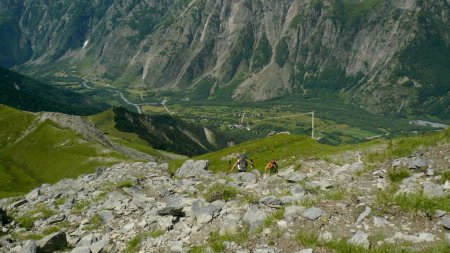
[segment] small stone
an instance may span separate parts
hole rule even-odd
[[[269,196],[267,197],[261,198],[259,201],[259,203],[266,205],[270,207],[277,207],[282,205],[283,204],[281,200],[273,196]]]
[[[27,201],[31,202],[35,200],[37,200],[37,198],[41,195],[41,191],[40,188],[37,188],[33,190],[26,195],[25,198]]]
[[[235,234],[238,230],[238,224],[239,224],[236,220],[230,219],[228,219],[220,223],[220,234],[223,235],[228,233],[229,234]]]
[[[300,206],[289,206],[285,208],[284,219],[288,222],[292,222],[296,219],[295,218],[299,217],[299,215],[303,210],[304,212],[304,208]]]
[[[325,210],[324,212],[321,208],[313,207],[308,209],[303,213],[303,215],[304,217],[312,221],[313,221],[319,218],[323,215],[325,214]]]
[[[439,218],[444,216],[448,213],[446,211],[440,210],[436,210],[435,212],[435,216]]]
[[[366,206],[364,211],[360,214],[356,222],[357,224],[359,223],[368,216],[371,212],[371,208]]]
[[[386,219],[377,217],[373,217],[374,219],[374,226],[377,227],[381,227],[389,224],[389,223]]]
[[[424,196],[428,197],[429,198],[440,197],[444,196],[444,191],[443,187],[434,183],[428,181],[423,184],[423,190]]]
[[[443,219],[441,220],[442,224],[446,229],[450,229],[450,216],[448,215],[445,216],[441,218]]]
[[[350,244],[365,247],[363,248],[368,249],[370,245],[370,243],[368,239],[368,234],[365,233],[361,231],[357,231],[353,236],[353,237],[348,240],[349,245]]]
[[[450,245],[450,233],[447,233],[446,236],[446,240],[449,245]]]
[[[99,214],[102,220],[107,224],[114,219],[114,216],[112,212],[111,211],[103,210],[99,212]]]
[[[183,243],[180,241],[173,241],[171,245],[170,252],[175,253],[180,253],[184,252],[183,249]]]
[[[15,202],[10,205],[9,205],[8,209],[14,210],[15,209],[29,202],[25,199],[20,199],[22,200],[19,200]]]

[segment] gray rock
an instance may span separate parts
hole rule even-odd
[[[368,239],[368,234],[365,233],[361,231],[357,231],[353,236],[353,237],[348,240],[348,243],[354,245],[361,246],[367,249],[369,248],[370,244],[369,240]]]
[[[182,166],[176,171],[175,175],[180,177],[189,178],[189,177],[212,176],[212,172],[208,171],[208,167],[209,161],[207,160],[196,160],[198,161],[192,160],[186,160],[188,161],[184,162]]]
[[[167,215],[178,217],[184,217],[185,215],[185,214],[182,207],[172,207],[168,206],[170,207],[165,207],[159,210],[158,210],[157,214],[161,216],[169,216]]]
[[[25,199],[30,202],[37,200],[40,195],[41,195],[41,191],[40,187],[39,187],[35,189],[30,192],[26,195],[25,194]]]
[[[389,224],[389,223],[386,219],[377,217],[373,217],[374,221],[372,222],[374,222],[374,226],[377,227],[382,227]]]
[[[61,215],[55,215],[49,218],[47,221],[48,224],[53,224],[61,222],[66,219],[66,216],[63,214],[59,214]]]
[[[181,208],[184,206],[185,199],[183,195],[177,194],[173,196],[169,196],[165,197],[166,206],[168,207]]]
[[[423,185],[423,192],[425,196],[429,198],[440,197],[444,196],[444,191],[443,187],[432,182],[426,181]]]
[[[435,236],[429,233],[421,233],[414,235],[406,235],[401,232],[398,232],[391,238],[387,240],[391,242],[395,242],[398,240],[406,241],[417,244],[418,243],[428,242],[432,242],[435,241]]]
[[[296,172],[293,167],[286,169],[279,172],[277,175],[287,181],[287,182],[296,183],[300,182],[306,179],[307,177],[306,175],[299,172]]]
[[[29,202],[25,199],[20,199],[22,200],[19,200],[15,202],[8,206],[8,209],[13,210]]]
[[[299,217],[302,211],[304,211],[304,208],[299,206],[289,206],[285,208],[284,219],[288,222],[292,222],[296,219],[295,218]]]
[[[191,209],[193,214],[196,218],[197,220],[197,224],[202,224],[206,223],[210,221],[219,214],[225,204],[225,202],[220,200],[210,203],[205,206],[204,202],[200,200],[197,200],[193,202]]]
[[[441,217],[445,216],[447,213],[446,211],[440,210],[436,210],[435,212],[435,216],[440,218]]]
[[[300,251],[296,252],[299,253],[313,253],[313,249],[309,248],[310,249],[304,249]]]
[[[412,156],[410,157],[406,157],[397,159],[392,162],[392,166],[395,167],[406,167],[409,169],[417,169],[421,168],[426,167],[428,166],[428,162],[425,160],[417,156]]]
[[[103,235],[100,240],[94,243],[89,247],[92,253],[97,253],[102,252],[107,245],[108,245],[110,238],[109,234],[105,234],[107,235]]]
[[[78,247],[73,249],[71,252],[72,253],[91,253],[91,251],[89,247],[83,246],[82,247]]]
[[[319,218],[326,213],[325,212],[325,211],[320,208],[314,207],[308,209],[303,212],[303,216],[308,219],[312,221],[313,221]]]
[[[284,203],[281,200],[273,196],[267,196],[269,197],[264,197],[259,200],[259,203],[263,204],[270,207],[278,207],[282,205]]]
[[[250,225],[250,229],[253,230],[257,229],[264,221],[266,219],[267,215],[267,214],[258,208],[258,206],[254,205],[249,208],[248,209],[243,218],[243,221]]]
[[[363,170],[364,168],[364,163],[362,162],[356,162],[352,164],[351,164],[349,168],[349,170],[353,172],[357,172]]]
[[[176,241],[172,242],[170,249],[170,252],[175,253],[180,253],[184,252],[183,249],[183,243],[180,241]]]
[[[301,186],[297,185],[293,185],[290,190],[291,194],[294,195],[305,195],[305,191]]]
[[[37,246],[35,241],[33,240],[28,240],[26,241],[25,241],[21,249],[20,253],[36,253],[37,251]]]
[[[447,229],[450,229],[450,217],[449,215],[445,215],[447,216],[442,217],[441,221],[443,226]]]
[[[241,181],[242,181],[247,184],[253,184],[257,182],[257,178],[256,174],[252,173],[245,172],[243,173],[239,173]]]
[[[235,234],[238,230],[238,225],[239,225],[238,221],[232,219],[228,219],[223,221],[220,223],[220,234],[223,235],[228,233],[229,234]]]
[[[67,247],[68,244],[67,240],[66,235],[64,232],[56,232],[45,237],[37,242],[38,250],[38,251],[43,253],[52,252],[59,250],[63,248]]]
[[[450,245],[450,233],[447,233],[446,236],[446,240],[449,245]]]
[[[254,253],[274,253],[276,252],[274,248],[266,248],[264,249],[257,249],[252,252]]]
[[[110,221],[114,220],[114,216],[112,212],[111,211],[103,210],[99,212],[99,215],[101,218],[105,223],[109,223]]]
[[[371,212],[371,208],[366,206],[364,211],[361,213],[357,219],[356,223],[359,223],[368,216]]]
[[[85,246],[89,247],[90,246],[95,242],[97,241],[97,239],[94,234],[91,233],[85,236],[78,242],[77,246]]]

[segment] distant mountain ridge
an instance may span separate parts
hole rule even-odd
[[[31,74],[40,70],[62,72],[70,70],[87,77],[100,77],[115,81],[116,85],[139,87],[154,90],[183,91],[188,99],[225,99],[261,101],[292,95],[302,99],[323,97],[356,104],[373,113],[396,115],[431,115],[448,119],[450,100],[450,23],[449,18],[450,2],[443,0],[430,1],[414,0],[384,1],[378,0],[340,0],[224,1],[201,0],[99,1],[29,1],[10,0],[0,3],[0,37],[9,38],[0,42],[0,64],[14,67]]]

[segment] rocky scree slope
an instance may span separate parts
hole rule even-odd
[[[338,95],[341,101],[355,103],[372,112],[395,114],[430,114],[448,119],[449,65],[449,2],[444,0],[429,1],[413,0],[390,1],[364,0],[313,1],[307,0],[213,1],[209,0],[119,1],[28,1],[10,0],[0,3],[0,34],[2,38],[0,64],[7,66],[19,66],[25,72],[75,70],[84,76],[98,76],[115,80],[117,84],[154,89],[181,90],[193,98],[210,98],[261,101],[292,94],[304,98],[331,96]]]
[[[283,252],[400,252],[447,252],[450,248],[450,210],[448,204],[450,189],[448,170],[450,163],[450,147],[448,143],[441,143],[434,147],[420,149],[411,156],[372,165],[359,160],[360,154],[349,152],[339,156],[343,164],[338,165],[319,160],[301,160],[301,168],[292,167],[284,168],[276,175],[263,175],[257,170],[245,173],[213,174],[207,170],[209,162],[188,160],[177,171],[174,178],[168,175],[168,164],[146,163],[123,163],[100,169],[96,173],[62,181],[54,185],[43,185],[21,198],[1,200],[1,223],[0,252],[50,252],[56,250],[62,252]],[[408,202],[420,197],[420,203],[413,203],[414,210],[408,210]],[[429,206],[420,206],[424,202],[435,203]],[[400,179],[392,175],[405,173]]]

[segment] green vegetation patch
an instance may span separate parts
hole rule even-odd
[[[152,231],[147,231],[139,234],[129,241],[125,250],[125,253],[130,253],[137,252],[140,247],[143,240],[149,237],[154,238],[156,238],[160,236],[165,234],[165,231],[161,230],[154,230]]]
[[[433,212],[438,209],[441,210],[450,211],[450,198],[444,196],[442,197],[429,198],[424,195],[423,191],[419,191],[415,193],[401,193],[397,194],[397,187],[393,187],[389,189],[378,193],[377,196],[377,203],[383,206],[385,210],[389,210],[393,207],[397,207],[404,211],[411,212]]]
[[[207,191],[204,195],[205,200],[208,202],[212,202],[217,200],[221,200],[228,201],[235,198],[239,192],[239,190],[231,186],[217,183],[215,183],[207,189]]]

